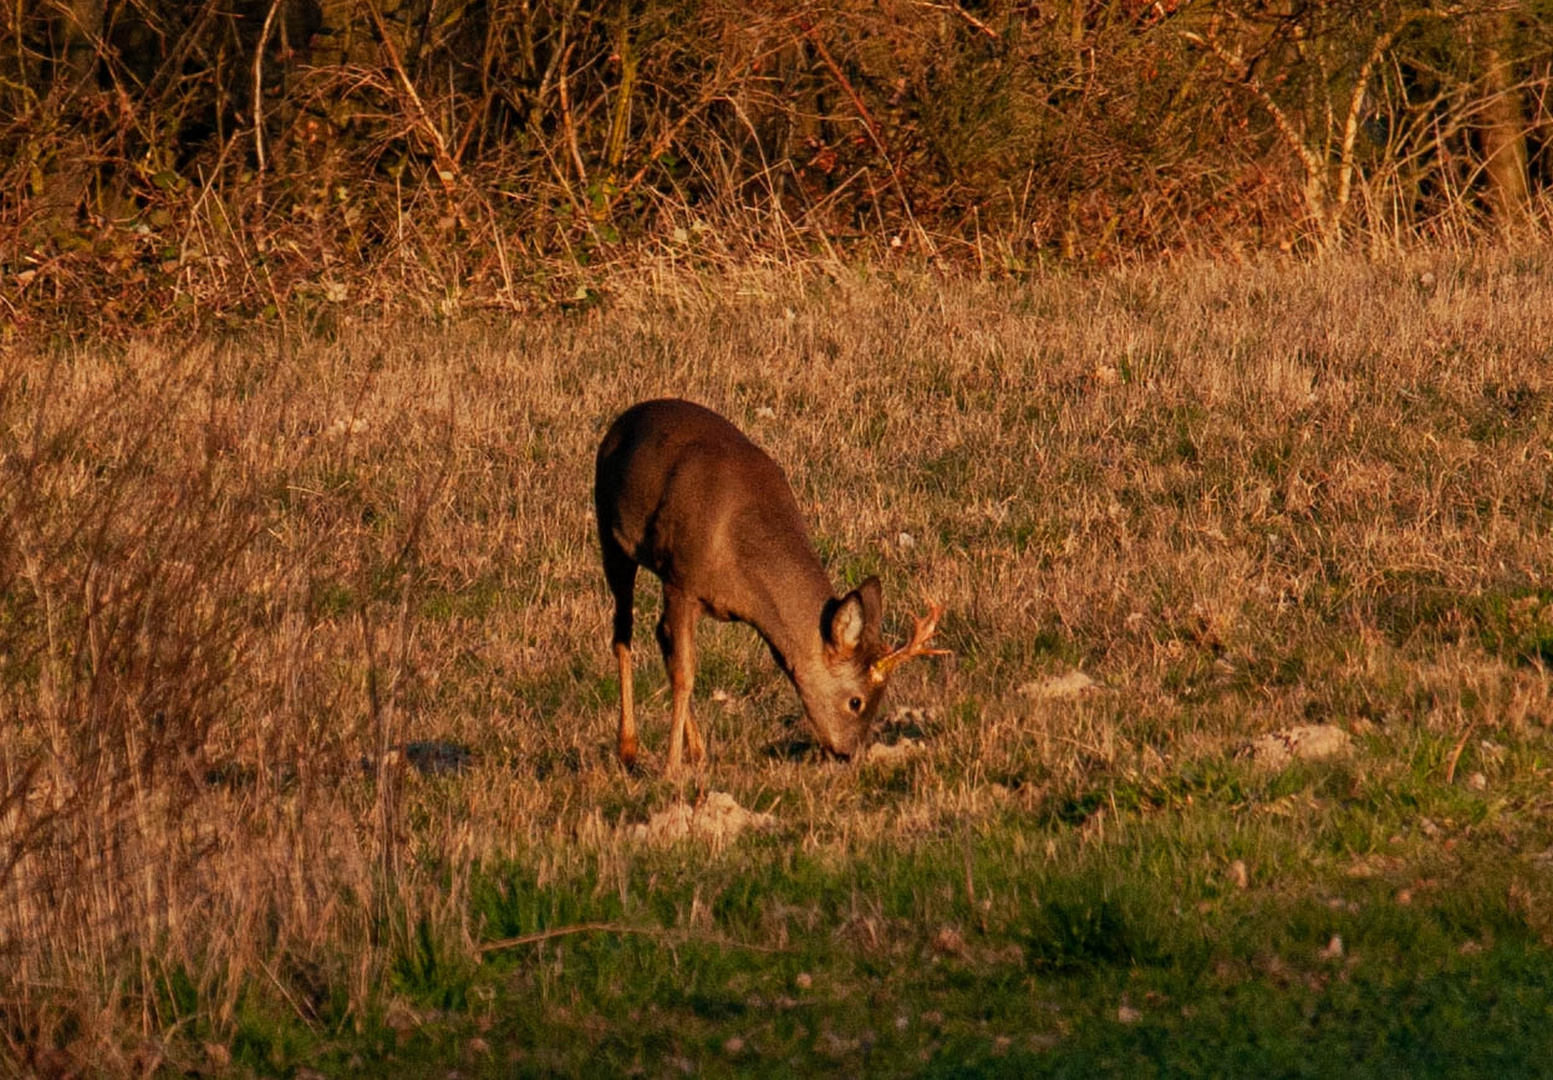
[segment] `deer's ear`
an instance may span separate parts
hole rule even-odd
[[[859,587],[827,607],[824,634],[827,647],[833,656],[844,658],[854,654],[863,643],[878,638],[881,613],[881,590],[878,578],[870,577]]]
[[[862,639],[865,623],[862,599],[854,591],[838,601],[832,601],[828,608],[824,630],[826,650],[834,658],[843,659],[855,652]]]

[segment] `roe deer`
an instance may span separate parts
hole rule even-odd
[[[634,586],[639,565],[662,579],[665,605],[656,630],[672,689],[672,719],[667,767],[678,770],[685,752],[693,764],[704,759],[704,742],[689,713],[695,665],[694,628],[702,615],[748,623],[759,632],[798,691],[805,713],[824,748],[848,757],[862,746],[882,697],[890,668],[912,656],[944,653],[927,647],[942,608],[919,620],[909,644],[887,651],[880,641],[880,584],[873,576],[838,600],[815,552],[807,528],[781,468],[728,421],[708,409],[681,399],[639,402],[617,418],[601,442],[596,461],[595,500],[605,575],[614,599],[613,648],[619,668],[622,701],[617,750],[623,765],[634,766],[638,751],[631,670]]]

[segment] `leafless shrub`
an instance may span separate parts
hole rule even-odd
[[[1385,247],[1499,231],[1540,236],[1549,171],[1548,40],[1545,23],[1511,9],[1338,5],[1277,9],[1237,3],[1079,6],[811,3],[600,4],[578,0],[383,6],[287,1],[147,3],[45,4],[8,9],[0,65],[0,303],[22,325],[119,326],[178,318],[217,324],[261,314],[312,327],[363,307],[435,312],[585,301],[614,270],[667,256],[684,265],[847,258],[967,265],[989,276],[1025,274],[1044,260],[1111,263],[1140,253],[1363,244]]]

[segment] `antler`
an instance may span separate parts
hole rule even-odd
[[[878,659],[870,666],[870,675],[873,682],[882,683],[894,667],[907,660],[917,656],[950,655],[950,650],[926,647],[928,642],[936,631],[938,622],[944,612],[943,606],[929,600],[930,610],[926,616],[914,617],[914,627],[910,639],[905,645],[895,648]]]

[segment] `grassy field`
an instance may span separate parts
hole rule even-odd
[[[751,272],[705,279],[646,275],[585,310],[424,324],[357,324],[342,310],[314,333],[13,349],[0,365],[0,1071],[28,1075],[336,1076],[713,1075],[1548,1075],[1553,1069],[1553,579],[1553,264],[1547,256],[1440,254],[1381,262],[1183,264],[999,285],[932,277]],[[723,411],[785,465],[836,583],[883,577],[888,631],[900,635],[926,595],[944,601],[946,657],[901,669],[875,752],[857,764],[821,760],[797,722],[797,699],[752,630],[704,623],[695,709],[711,741],[706,769],[666,779],[667,683],[650,637],[658,589],[640,587],[637,686],[647,768],[629,777],[612,760],[617,691],[590,499],[593,448],[611,417],[634,399],[686,395]],[[1256,737],[1310,725],[1349,736],[1336,756],[1271,765],[1246,750]],[[673,837],[659,818],[682,803],[728,809],[723,794],[759,818],[750,829]]]

